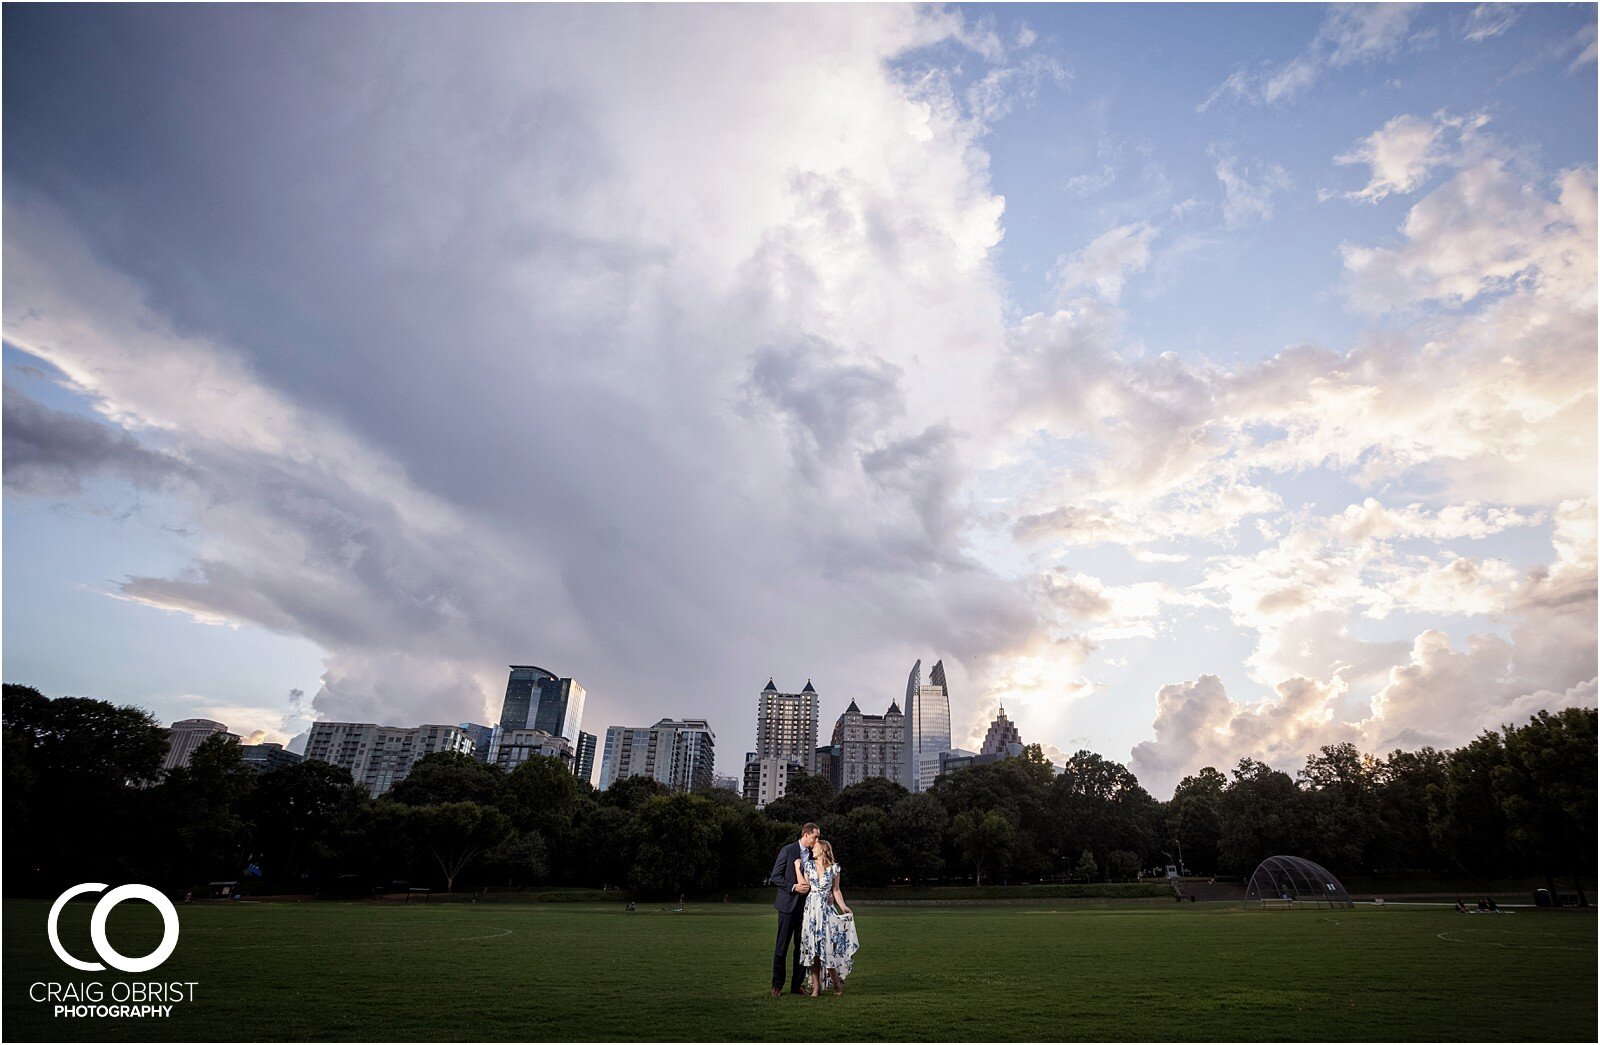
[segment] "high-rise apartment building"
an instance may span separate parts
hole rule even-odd
[[[809,679],[799,693],[784,693],[778,691],[773,680],[758,694],[758,716],[756,742],[756,754],[759,759],[777,759],[799,763],[809,772],[815,772],[818,729],[818,695]]]
[[[754,802],[759,809],[786,795],[788,784],[794,777],[806,773],[805,767],[794,761],[781,758],[763,758],[747,763],[745,772],[746,798]]]
[[[511,665],[499,726],[502,730],[537,729],[553,736],[565,737],[574,746],[578,740],[586,693],[583,687],[570,678],[561,678],[540,667]]]
[[[220,735],[237,743],[241,738],[230,732],[225,724],[208,719],[188,719],[175,722],[168,729],[169,748],[162,766],[164,770],[187,767],[194,750],[213,735]]]
[[[897,703],[892,702],[884,715],[868,715],[861,712],[854,700],[836,722],[832,736],[833,760],[831,779],[836,791],[875,777],[885,778],[905,786],[908,778],[904,751],[905,737],[904,715]]]
[[[508,773],[535,756],[559,759],[569,772],[575,772],[575,748],[566,738],[552,735],[543,730],[535,729],[497,729],[491,763]]]
[[[495,727],[486,725],[467,722],[459,724],[459,728],[473,743],[473,756],[477,761],[488,764],[492,762],[494,742]]]
[[[426,755],[442,751],[453,751],[470,755],[474,744],[458,726],[433,724],[411,727],[382,726],[370,723],[318,722],[313,724],[307,743],[305,757],[345,767],[357,783],[362,785],[375,797],[385,793],[406,777],[415,763]]]
[[[607,789],[618,780],[633,776],[645,776],[675,790],[686,791],[711,787],[714,773],[714,734],[705,720],[677,720],[663,719],[649,727],[610,727],[607,731],[602,759],[600,789]]]
[[[951,719],[949,697],[942,661],[935,662],[925,684],[921,678],[920,658],[913,666],[908,679],[904,724],[905,736],[903,753],[906,769],[905,785],[914,792],[928,790],[940,772],[939,753],[951,749]]]
[[[574,774],[584,783],[593,786],[597,752],[597,735],[580,731],[575,754]]]

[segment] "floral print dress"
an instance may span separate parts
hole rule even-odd
[[[841,979],[849,976],[853,963],[853,956],[859,948],[854,919],[846,917],[835,908],[832,897],[834,886],[843,868],[836,863],[820,874],[814,863],[807,861],[804,867],[812,889],[807,896],[801,935],[802,965],[820,964],[822,968],[836,970]]]

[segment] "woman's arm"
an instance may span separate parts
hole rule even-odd
[[[795,876],[795,887],[806,885],[806,891],[809,891],[809,884],[806,878],[803,867],[803,863],[801,859],[796,859],[793,863],[793,868]],[[797,887],[796,891],[800,891]]]
[[[833,892],[833,899],[835,907],[842,913],[847,914],[852,914],[850,908],[846,905],[842,895],[842,873],[835,876]]]

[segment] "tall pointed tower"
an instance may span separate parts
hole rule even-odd
[[[905,738],[906,784],[913,792],[926,790],[937,776],[939,769],[938,755],[951,749],[951,719],[949,697],[942,660],[933,666],[926,683],[921,682],[921,659],[914,664],[908,679],[905,715]]]

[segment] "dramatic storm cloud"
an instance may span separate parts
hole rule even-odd
[[[509,662],[545,664],[589,688],[585,730],[691,714],[712,720],[724,773],[741,763],[765,680],[822,690],[824,731],[849,700],[881,712],[919,656],[949,665],[959,743],[971,744],[1000,700],[1030,741],[1124,758],[1158,792],[1189,771],[1253,754],[1290,767],[1319,743],[1454,744],[1501,720],[1595,699],[1595,187],[1580,109],[1583,56],[1559,50],[1594,14],[1487,9],[1461,24],[1394,5],[1294,15],[1302,51],[1236,51],[1151,67],[1158,113],[1066,8],[1028,25],[1016,12],[879,6],[10,9],[6,10],[5,457],[8,574],[20,555],[52,562],[6,583],[8,680],[78,686],[180,717],[205,709],[261,736],[293,736],[313,717],[406,723],[493,719]],[[68,648],[69,630],[18,632],[12,619],[65,612],[60,588],[114,604],[118,629],[220,626],[255,666],[227,691],[174,688]],[[1504,62],[1565,108],[1526,127],[1473,74],[1445,97],[1368,92],[1444,48],[1463,60]],[[261,671],[266,642],[291,638],[319,662]],[[1285,130],[1288,107],[1342,110],[1324,133]],[[183,645],[161,640],[149,656],[179,663]],[[101,572],[70,565],[80,540]]]

